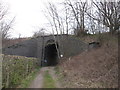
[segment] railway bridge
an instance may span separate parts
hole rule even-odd
[[[34,57],[39,59],[40,63],[40,65],[44,66],[48,65],[46,66],[52,66],[57,64],[58,62],[59,59],[60,61],[61,56],[66,57],[72,56],[82,52],[87,49],[88,46],[89,45],[83,42],[78,38],[71,35],[49,35],[47,36],[40,36],[33,38],[30,39],[19,43],[5,48],[1,51],[3,51],[3,54],[12,55],[24,56],[29,57]]]

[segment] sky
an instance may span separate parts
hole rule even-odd
[[[19,37],[20,34],[21,36],[22,37],[29,37],[33,35],[33,31],[34,32],[37,30],[36,27],[45,27],[46,23],[48,23],[48,22],[45,16],[44,15],[43,11],[46,5],[46,4],[48,1],[48,0],[8,0],[4,0],[4,2],[7,6],[8,4],[9,9],[8,10],[9,12],[7,16],[10,17],[12,18],[10,18],[11,20],[14,16],[15,17],[15,21],[13,25],[13,29],[9,32],[12,32],[10,33],[12,38],[17,37],[15,38]],[[55,3],[59,3],[63,1],[61,0],[49,0],[50,3],[51,2]]]
[[[38,30],[38,27],[42,28],[46,28],[48,24],[47,24],[48,22],[45,16],[44,15],[43,11],[46,7],[46,4],[49,2],[47,1],[52,2],[55,4],[58,4],[64,1],[65,0],[4,0],[2,1],[6,4],[4,5],[8,5],[9,8],[8,9],[9,12],[7,16],[10,20],[14,17],[15,17],[15,21],[13,25],[13,30],[12,28],[10,32],[11,36],[11,37],[15,38],[13,37],[18,38],[20,34],[21,37],[28,37],[32,36],[34,32]],[[58,6],[57,6],[57,8],[62,8]],[[48,32],[50,30],[49,28]]]

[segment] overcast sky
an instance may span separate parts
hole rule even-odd
[[[37,30],[36,27],[42,27],[40,28],[44,27],[42,28],[46,27],[44,28],[48,27],[46,26],[46,22],[47,24],[48,22],[44,15],[43,11],[48,1],[51,2],[55,3],[56,4],[63,2],[65,0],[3,0],[1,1],[5,2],[5,4],[9,6],[9,12],[7,16],[11,18],[11,20],[14,16],[15,18],[16,16],[15,21],[13,26],[13,30],[11,30],[11,37],[19,37],[19,34],[21,34],[21,37],[28,37],[33,35],[33,32]],[[58,5],[57,8],[60,8]],[[107,0],[110,1],[112,0]]]
[[[44,3],[45,5],[48,1],[48,0],[5,0],[4,1],[9,7],[9,14],[8,14],[9,16],[7,17],[11,17],[11,18],[15,16],[16,18],[15,17],[15,22],[13,28],[13,30],[11,30],[11,36],[14,37],[19,37],[19,34],[21,34],[21,37],[27,37],[32,36],[33,32],[35,31],[35,27],[45,27],[45,25],[47,22],[47,21],[44,15],[43,11],[45,7]],[[50,1],[48,2],[52,1],[54,3],[58,3],[63,1],[64,0],[49,0]]]

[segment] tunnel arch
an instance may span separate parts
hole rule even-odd
[[[56,42],[52,39],[50,40],[48,40],[45,45],[44,50],[44,66],[53,66],[58,64],[58,53],[57,49],[59,49],[59,46],[57,42]]]

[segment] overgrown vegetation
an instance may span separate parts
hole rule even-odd
[[[3,56],[2,67],[2,77],[3,75],[2,80],[2,87],[5,88],[9,88],[14,87],[14,88],[21,84],[21,81],[27,77],[30,73],[33,73],[35,69],[39,67],[39,63],[38,59],[34,58],[30,58],[21,56],[17,56],[7,55],[1,55]]]
[[[56,72],[54,73],[56,74],[60,74],[59,67],[57,66],[54,68]]]
[[[22,80],[21,85],[17,88],[28,88],[30,84],[32,81],[33,80],[34,80],[37,74],[40,69],[41,68],[38,68],[36,69],[31,73],[24,79]]]
[[[58,64],[56,67],[55,65],[54,71],[55,69],[55,74],[59,77],[57,79],[59,82],[62,82],[62,80],[64,77],[62,73],[61,74],[61,69]],[[62,84],[63,83],[61,83],[61,84]]]
[[[108,33],[103,33],[99,34],[95,34],[87,35],[83,37],[79,37],[79,39],[87,43],[95,41],[96,42],[101,42],[99,43],[104,44],[110,42],[114,43],[118,43],[118,35],[112,35]]]
[[[69,58],[65,58],[60,62],[59,66],[55,69],[59,76],[62,76],[61,80],[63,87],[72,88],[117,88],[118,86],[118,37],[111,35],[107,33],[103,34],[102,33],[99,37],[99,34],[86,36],[87,37],[79,38],[82,40],[88,42],[96,41],[100,41],[101,45],[99,48],[92,49],[84,52],[80,54]]]
[[[49,73],[48,70],[45,72],[44,79],[43,88],[56,88],[55,83],[55,82]]]

